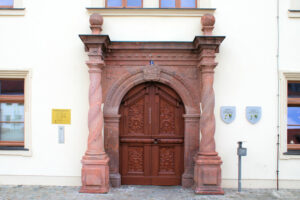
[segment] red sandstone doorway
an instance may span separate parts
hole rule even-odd
[[[160,83],[148,82],[139,85],[130,90],[125,96],[121,102],[120,111],[121,116],[120,123],[120,164],[121,184],[150,185],[181,185],[181,177],[184,169],[183,165],[184,161],[184,119],[183,121],[184,107],[182,101],[176,92],[169,87]]]

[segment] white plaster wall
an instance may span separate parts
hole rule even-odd
[[[87,123],[89,78],[85,61],[87,57],[78,34],[90,33],[88,21],[88,14],[85,7],[90,5],[90,1],[55,0],[49,1],[25,0],[26,15],[17,17],[1,16],[0,23],[0,69],[32,69],[32,157],[0,155],[0,184],[34,184],[57,185],[80,185],[81,158],[86,148],[88,130]],[[248,156],[243,158],[243,177],[246,181],[244,187],[275,187],[276,167],[277,103],[276,36],[276,2],[272,0],[232,1],[211,0],[211,6],[216,8],[216,24],[215,35],[225,35],[226,38],[221,46],[215,77],[216,109],[216,137],[217,149],[223,161],[222,169],[223,185],[227,187],[235,187],[237,175],[237,157],[236,153],[237,141],[246,141],[244,146],[248,148]],[[103,34],[109,34],[111,40],[118,41],[192,41],[195,35],[201,35],[200,17],[108,17],[104,18]],[[299,34],[300,28],[300,19],[291,19],[286,15],[290,5],[288,1],[281,1],[281,31],[280,66],[285,69],[298,70],[300,58],[298,55],[300,42]],[[65,126],[65,144],[58,144],[58,125],[51,125],[51,112],[52,108],[64,108],[72,110],[72,123]],[[280,160],[280,177],[283,181],[285,187],[295,187],[295,181],[300,181],[300,174],[297,173],[300,160]],[[258,124],[252,125],[245,120],[245,106],[261,106],[263,113],[261,120]],[[236,106],[237,110],[236,120],[232,124],[226,125],[220,120],[220,106]],[[204,1],[209,5],[210,1]],[[296,180],[290,183],[290,179]]]
[[[11,182],[9,178],[0,178],[0,184],[28,184],[38,176],[80,176],[81,165],[80,160],[85,151],[88,131],[87,124],[88,98],[88,75],[85,63],[86,58],[83,46],[78,36],[79,33],[89,33],[89,28],[87,24],[88,20],[88,15],[85,9],[86,2],[80,1],[49,1],[23,1],[26,8],[26,16],[1,16],[0,23],[1,30],[0,33],[0,69],[32,69],[32,110],[32,156],[30,157],[0,155],[0,175],[21,175],[30,176],[32,179],[18,178]],[[65,144],[58,144],[58,125],[51,125],[51,108],[65,108],[72,109],[72,124],[65,127]],[[35,184],[49,184],[43,178]],[[60,180],[55,183],[60,184]]]
[[[279,56],[280,64],[280,71],[300,72],[300,58],[299,54],[300,50],[300,40],[299,36],[300,30],[300,18],[290,18],[289,19],[287,9],[300,9],[300,2],[292,0],[290,1],[280,1],[280,43],[279,41],[280,47],[280,58]],[[300,174],[296,172],[299,170],[300,160],[299,161],[300,156],[295,156],[299,160],[291,158],[286,160],[284,159],[280,160],[280,168],[281,178],[294,180],[299,178]],[[284,132],[280,134],[285,134]]]
[[[216,16],[217,22],[217,26],[215,34],[223,34],[227,36],[221,48],[219,58],[219,64],[216,69],[215,80],[216,106],[215,112],[216,116],[216,137],[217,149],[223,160],[222,173],[222,177],[226,179],[237,178],[238,172],[237,141],[245,141],[244,145],[248,150],[248,155],[243,158],[243,169],[242,173],[243,179],[275,179],[276,163],[276,121],[277,117],[276,106],[276,89],[277,85],[276,68],[276,4],[272,1],[219,1],[215,0],[212,7],[217,7]],[[228,125],[222,122],[220,118],[220,106],[236,106],[237,112],[236,119],[233,123]],[[246,106],[262,106],[262,117],[259,123],[255,125],[250,124],[246,119]]]

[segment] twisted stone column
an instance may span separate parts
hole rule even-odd
[[[89,102],[88,125],[89,130],[88,143],[87,151],[83,157],[82,162],[83,165],[82,170],[82,186],[79,192],[92,193],[104,193],[108,192],[109,188],[109,169],[108,165],[109,159],[104,149],[103,136],[102,132],[103,126],[103,114],[101,109],[102,101],[102,94],[101,77],[102,69],[105,64],[103,60],[102,51],[102,45],[95,45],[94,47],[89,49],[89,60],[86,64],[88,65],[89,69],[90,84],[89,89]],[[99,34],[101,31],[101,27],[103,20],[101,16],[94,13],[90,18],[91,28],[94,34]]]
[[[215,118],[214,114],[215,98],[213,86],[214,78],[214,69],[217,64],[215,61],[215,54],[218,48],[218,39],[211,36],[215,20],[213,16],[208,14],[203,16],[201,20],[202,24],[202,29],[205,36],[201,37],[200,52],[200,60],[199,67],[201,71],[201,108],[200,127],[201,135],[200,148],[195,158],[194,178],[195,186],[195,193],[200,194],[225,194],[221,187],[221,170],[220,165],[223,163],[215,150],[215,140],[214,136],[215,132]]]

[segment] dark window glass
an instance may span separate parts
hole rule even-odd
[[[13,0],[0,0],[0,7],[13,7]]]
[[[127,0],[127,7],[141,7],[142,5],[142,0]]]
[[[24,80],[0,80],[0,95],[23,95],[24,93]]]
[[[122,0],[107,0],[107,7],[121,7],[122,5]]]
[[[300,97],[300,83],[288,83],[288,97]]]
[[[196,1],[194,0],[181,0],[181,7],[184,8],[195,8],[196,6]]]
[[[175,0],[161,0],[161,8],[175,8],[176,7]]]

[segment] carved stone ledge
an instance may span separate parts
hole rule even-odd
[[[200,114],[184,114],[183,117],[185,121],[190,122],[198,122],[200,119]]]
[[[97,48],[101,47],[104,53],[108,51],[108,48],[111,42],[109,36],[107,35],[102,35],[86,34],[82,34],[78,36],[81,38],[79,39],[81,39],[85,46],[85,49],[88,53],[90,50],[90,48]]]
[[[203,49],[214,49],[216,53],[219,53],[219,47],[222,42],[225,38],[225,36],[196,36],[193,42],[194,43],[194,47],[200,51]]]

